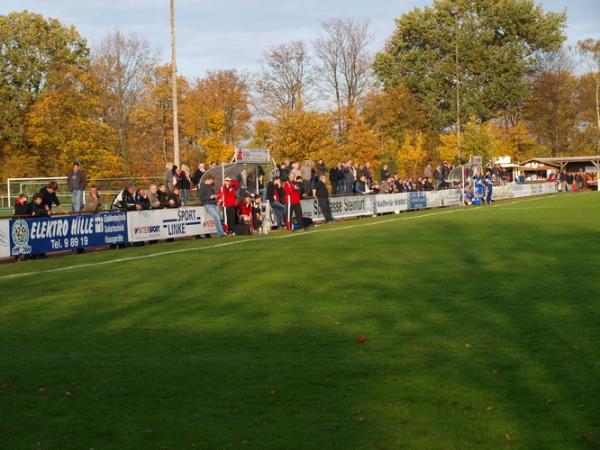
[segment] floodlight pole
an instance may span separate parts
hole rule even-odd
[[[455,21],[455,73],[456,95],[456,112],[457,134],[457,150],[459,161],[462,157],[461,140],[461,122],[460,111],[461,107],[460,94],[460,77],[459,54],[459,45],[458,41],[459,31],[459,10],[453,10]]]
[[[178,113],[177,90],[177,76],[176,53],[176,45],[175,22],[174,0],[170,0],[170,26],[171,30],[172,52],[171,70],[172,74],[172,91],[173,113],[173,134],[174,156],[174,164],[180,167],[179,139],[178,126]]]

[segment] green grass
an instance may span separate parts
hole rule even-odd
[[[440,210],[334,224],[283,240],[276,235],[226,247],[205,248],[227,240],[189,241],[0,266],[0,277],[180,249],[185,251],[162,256],[0,280],[0,448],[5,449],[273,449],[591,449],[600,445],[600,194],[566,194],[487,208]],[[368,336],[367,345],[354,342],[357,335]],[[344,228],[378,222],[376,226]]]

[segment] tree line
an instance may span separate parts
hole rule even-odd
[[[265,50],[257,74],[232,70],[209,71],[201,78],[178,77],[179,124],[181,159],[189,164],[199,161],[228,161],[235,145],[268,146],[276,159],[324,159],[331,163],[343,160],[371,161],[375,166],[389,164],[402,175],[416,175],[427,162],[466,160],[471,153],[488,159],[505,155],[520,161],[532,156],[600,154],[600,41],[584,40],[572,48],[565,45],[566,13],[547,12],[532,0],[493,2],[483,0],[434,0],[431,5],[402,14],[384,48],[374,55],[369,51],[372,37],[367,21],[339,18],[324,21],[312,42],[292,41]],[[165,162],[172,159],[173,137],[170,65],[163,63],[145,38],[113,30],[91,49],[75,28],[25,10],[0,17],[0,177],[63,175],[74,160],[82,162],[91,177],[160,175]]]

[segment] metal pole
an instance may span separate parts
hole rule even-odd
[[[172,81],[172,91],[173,113],[173,133],[174,155],[174,164],[180,167],[179,139],[178,126],[178,114],[177,91],[177,76],[176,53],[176,45],[175,22],[174,0],[170,0],[170,19],[172,43],[172,59],[171,63]]]
[[[465,194],[465,182],[464,171],[464,167],[465,166],[461,165],[461,171],[462,189],[461,202],[464,207],[465,205],[465,200],[464,202]]]
[[[225,169],[223,161],[221,164],[222,174],[222,184],[220,190],[221,190],[222,198],[223,202],[222,203],[223,214],[224,218],[224,222],[227,227],[227,231],[230,232],[227,220],[227,212],[225,204],[225,194],[224,190],[225,176]]]
[[[459,46],[458,42],[459,24],[459,14],[457,10],[455,17],[455,66],[456,88],[456,109],[457,131],[457,144],[458,156],[460,160],[462,158],[461,143],[461,135],[460,98],[460,82],[459,59]]]

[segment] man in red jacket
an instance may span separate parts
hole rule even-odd
[[[301,176],[297,176],[295,181],[294,178],[294,174],[290,173],[289,179],[283,186],[285,194],[285,199],[288,209],[288,213],[286,225],[289,230],[292,230],[292,226],[291,221],[293,212],[300,228],[302,228],[303,222],[303,214],[300,201],[302,194],[302,182],[303,180]]]
[[[237,202],[236,195],[239,184],[237,181],[233,180],[229,177],[225,177],[225,184],[220,188],[219,195],[219,199],[222,203],[225,209],[227,229],[228,234],[231,234],[232,227],[236,222],[236,210]]]

